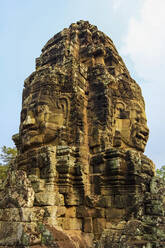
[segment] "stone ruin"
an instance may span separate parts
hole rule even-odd
[[[145,112],[145,106],[140,87],[131,77],[122,59],[119,55],[111,39],[87,21],[80,21],[71,25],[50,39],[43,48],[40,57],[36,59],[36,70],[25,80],[23,92],[21,116],[19,134],[12,136],[18,150],[18,155],[14,163],[10,167],[6,181],[1,185],[0,194],[0,247],[29,247],[82,248],[165,248],[165,193],[164,186],[160,179],[155,176],[155,168],[153,162],[143,154],[149,134]]]

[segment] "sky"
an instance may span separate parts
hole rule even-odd
[[[20,115],[24,80],[35,70],[35,58],[40,56],[42,48],[49,39],[64,28],[68,28],[71,23],[81,20],[88,20],[91,24],[95,25],[112,39],[120,55],[123,59],[131,75],[141,87],[146,104],[146,112],[150,131],[150,135],[145,154],[152,159],[158,168],[165,164],[165,153],[164,149],[165,137],[164,125],[165,127],[165,84],[164,80],[165,64],[165,17],[164,13],[165,7],[165,0],[83,0],[34,0],[0,0],[0,7],[1,11],[0,20],[1,25],[0,30],[0,45],[1,49],[0,56],[0,69],[1,73],[0,94],[0,148],[4,145],[9,146],[14,146],[11,137],[19,131]]]

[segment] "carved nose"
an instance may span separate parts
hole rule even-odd
[[[27,115],[25,120],[23,121],[23,125],[24,127],[31,126],[35,124],[35,118],[33,116],[29,115]]]

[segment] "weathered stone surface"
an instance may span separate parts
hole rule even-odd
[[[17,170],[16,168],[12,167],[11,167],[9,171],[8,176],[2,187],[0,194],[0,207],[3,208],[8,208],[19,207],[17,208],[24,207],[32,207],[34,202],[34,191],[29,181],[25,172],[21,170]]]
[[[40,57],[36,59],[36,70],[25,80],[24,84],[20,128],[19,133],[13,137],[18,150],[18,155],[14,165],[10,170],[8,177],[0,192],[0,247],[15,247],[100,248],[165,247],[165,187],[159,178],[155,177],[155,171],[153,162],[143,154],[149,134],[145,112],[145,106],[140,87],[131,77],[122,59],[119,55],[111,39],[88,22],[79,21],[51,38],[43,48]]]

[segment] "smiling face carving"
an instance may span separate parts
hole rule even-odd
[[[148,140],[149,134],[149,130],[147,126],[147,122],[146,117],[144,110],[140,105],[136,104],[134,107],[130,112],[132,116],[131,117],[131,135],[130,135],[133,145],[139,150],[144,151],[146,144]]]
[[[147,122],[144,107],[142,106],[134,100],[135,101],[130,101],[127,105],[121,102],[116,104],[115,131],[116,132],[120,135],[121,142],[121,146],[126,147],[130,147],[135,148],[140,151],[144,152],[145,147],[149,136],[149,130],[147,126]]]
[[[67,123],[68,107],[68,102],[67,98],[63,96],[63,97],[48,91],[47,94],[43,94],[43,90],[41,89],[36,94],[30,94],[24,98],[23,103],[21,114],[20,134],[21,138],[22,147],[24,151],[32,147],[45,144],[49,144],[53,142],[55,143],[60,129],[65,128]],[[54,94],[54,99],[52,98]]]
[[[55,108],[53,112],[52,106],[47,105],[45,104],[39,103],[35,105],[37,106],[30,105],[30,107],[29,108],[25,108],[22,110],[21,117],[21,123],[20,128],[22,140],[23,148],[27,148],[32,145],[36,145],[41,144],[48,143],[56,138],[58,128],[62,127],[64,123],[64,120],[63,113],[56,109]]]

